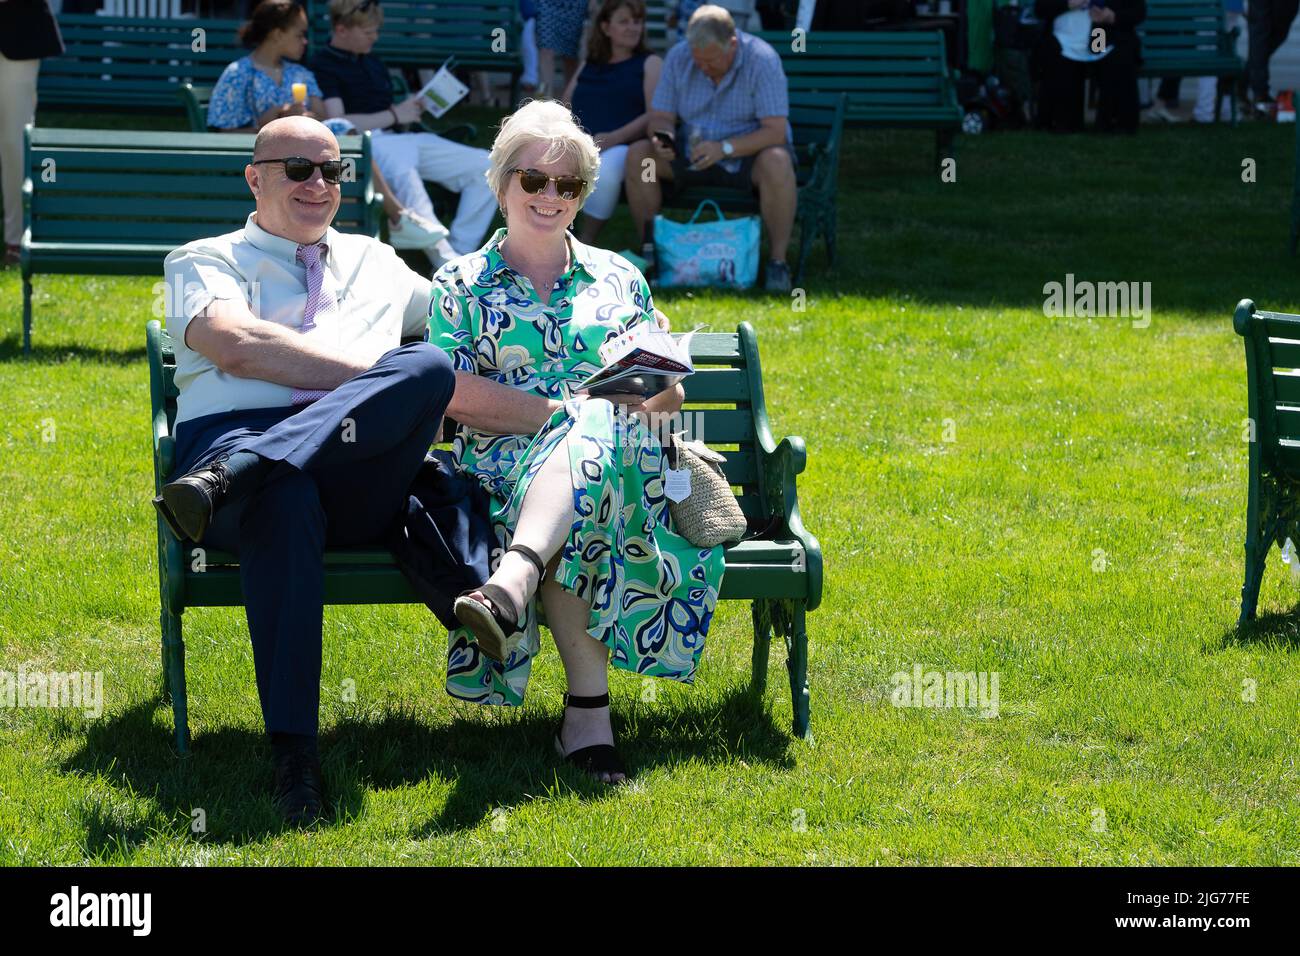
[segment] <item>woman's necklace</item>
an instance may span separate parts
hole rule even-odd
[[[269,65],[263,62],[259,61],[255,54],[250,54],[250,59],[256,68],[272,77],[273,81],[278,85],[282,82],[282,62],[278,56],[273,64]]]

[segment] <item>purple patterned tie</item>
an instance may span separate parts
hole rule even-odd
[[[315,327],[315,317],[333,309],[336,303],[333,294],[323,289],[324,266],[321,259],[328,251],[328,247],[324,242],[305,246],[298,245],[296,258],[306,266],[307,295],[302,323],[300,331],[306,332]],[[328,394],[328,390],[314,390],[294,389],[291,399],[293,405],[309,404]]]

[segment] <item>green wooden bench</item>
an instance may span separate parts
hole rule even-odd
[[[213,87],[197,86],[187,82],[180,85],[178,91],[191,132],[208,132],[207,113]],[[458,143],[470,143],[478,135],[475,124],[465,123],[443,128],[439,128],[422,120],[418,125],[419,130],[431,132]],[[390,72],[391,86],[395,103],[405,99],[410,95],[409,86],[399,72]]]
[[[169,251],[194,239],[223,234],[241,227],[254,205],[242,173],[252,153],[253,134],[196,133],[36,128],[28,125],[24,138],[24,232],[21,243],[24,350],[30,350],[32,277],[37,274],[156,275]],[[334,224],[338,230],[377,236],[382,211],[372,191],[370,136],[342,137],[340,144],[343,158],[355,160],[355,180],[342,184],[342,203]]]
[[[1191,77],[1208,76],[1237,78],[1244,72],[1244,64],[1235,51],[1240,27],[1226,28],[1222,0],[1147,0],[1145,21],[1137,27],[1142,45],[1142,62],[1138,75],[1145,77]],[[1235,91],[1231,97],[1232,122],[1238,118]],[[1222,98],[1215,96],[1215,120],[1219,118]]]
[[[247,53],[236,38],[240,20],[214,19],[107,17],[78,14],[59,14],[58,21],[67,48],[64,55],[43,60],[38,80],[38,97],[41,105],[74,108],[102,106],[116,109],[150,109],[175,105],[179,83],[187,81],[211,87],[228,64]]]
[[[389,66],[437,69],[447,58],[455,56],[455,67],[509,73],[512,79],[511,102],[517,101],[523,65],[521,36],[522,24],[516,0],[479,0],[469,3],[452,0],[385,0],[382,6],[384,20],[374,52]],[[310,12],[312,48],[319,50],[328,44],[332,31],[327,5],[318,2]]]
[[[780,55],[791,94],[799,92],[847,93],[845,121],[849,127],[922,129],[935,129],[939,156],[949,153],[965,114],[958,103],[953,78],[949,70],[943,32],[938,31],[810,32],[804,36],[804,50],[795,53],[791,32],[765,31],[756,34],[772,45]]]
[[[804,440],[794,436],[775,443],[768,423],[755,332],[746,322],[734,333],[700,333],[692,339],[691,354],[698,371],[686,380],[686,412],[693,413],[694,434],[721,449],[728,459],[724,466],[751,526],[760,536],[726,548],[726,569],[720,598],[751,601],[754,634],[751,687],[759,695],[765,690],[770,642],[774,635],[785,639],[795,735],[810,738],[810,693],[808,688],[806,614],[819,606],[822,589],[822,557],[817,540],[802,527],[795,479],[806,467]],[[207,548],[201,564],[192,560],[193,543],[179,541],[159,518],[157,525],[163,694],[174,710],[176,748],[182,755],[190,750],[182,618],[188,607],[243,606],[236,556]],[[327,551],[324,586],[327,604],[420,603],[386,549]],[[175,448],[173,434],[176,410],[175,361],[171,339],[156,320],[147,324],[155,495],[173,472]]]
[[[1258,311],[1251,299],[1239,302],[1233,317],[1234,330],[1244,339],[1248,393],[1248,417],[1245,436],[1249,441],[1248,494],[1245,548],[1245,576],[1241,596],[1239,624],[1245,624],[1256,617],[1257,602],[1267,556],[1274,542],[1281,546],[1288,536],[1300,547],[1300,315]]]
[[[820,235],[825,242],[829,261],[834,264],[836,252],[836,216],[839,155],[845,118],[846,98],[844,94],[821,94],[791,91],[790,96],[790,122],[797,160],[796,179],[798,190],[796,221],[800,228],[800,242],[797,262],[792,281],[797,286],[801,282],[807,258],[814,240]],[[666,208],[694,210],[704,199],[712,199],[726,212],[756,213],[759,208],[758,200],[751,190],[715,187],[693,187],[668,194],[663,201]]]

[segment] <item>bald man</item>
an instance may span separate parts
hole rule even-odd
[[[275,757],[275,801],[288,822],[305,825],[324,815],[325,805],[317,747],[323,608],[323,549],[376,543],[397,513],[453,399],[455,377],[443,351],[425,342],[431,282],[408,268],[391,248],[371,238],[337,233],[330,225],[340,204],[340,150],[334,135],[318,121],[300,116],[275,120],[260,131],[244,176],[257,205],[241,230],[182,246],[165,259],[167,287],[184,291],[169,304],[167,324],[175,344],[177,368],[176,475],[153,502],[179,539],[237,552],[262,712]]]

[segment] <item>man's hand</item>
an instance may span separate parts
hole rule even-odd
[[[675,150],[671,148],[664,146],[657,137],[651,135],[650,139],[653,153],[657,158],[667,163],[671,164],[676,156]]]
[[[419,123],[423,113],[423,101],[417,96],[413,96],[402,102],[395,104],[392,108],[400,123],[405,124]]]
[[[702,141],[697,144],[690,158],[692,162],[691,169],[701,171],[709,168],[725,157],[720,143],[712,141]]]

